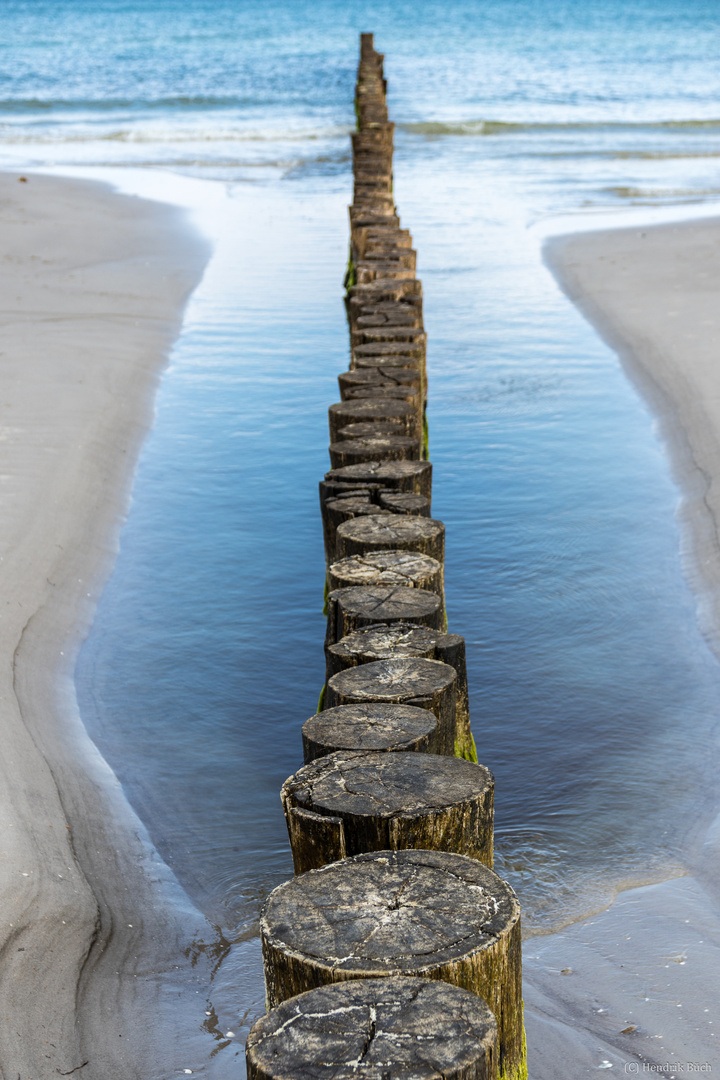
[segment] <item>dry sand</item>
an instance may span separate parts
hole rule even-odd
[[[201,277],[209,251],[175,209],[116,194],[103,185],[31,175],[22,183],[17,174],[0,177],[0,283],[2,332],[0,362],[0,1075],[10,1080],[41,1080],[70,1072],[87,1080],[126,1080],[173,1076],[203,1056],[204,991],[217,942],[146,840],[115,779],[88,738],[79,719],[72,680],[76,652],[92,618],[96,597],[112,566],[141,442],[152,424],[154,394],[188,296]]]
[[[720,1073],[720,874],[720,818],[708,833],[687,838],[688,877],[621,893],[610,909],[555,935],[530,939],[525,946],[524,983],[531,1080],[573,1080],[605,1071],[633,1076],[681,1076]],[[720,647],[720,220],[578,234],[548,242],[544,256],[566,292],[623,360],[626,371],[653,408],[682,496],[683,563],[696,595],[701,626],[718,655]],[[706,818],[708,793],[698,792],[699,818]],[[718,758],[718,745],[707,752]]]

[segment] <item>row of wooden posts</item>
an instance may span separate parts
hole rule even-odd
[[[362,34],[356,93],[357,132],[353,134],[354,198],[350,209],[351,251],[346,280],[351,352],[350,369],[339,376],[341,401],[329,407],[331,469],[320,484],[327,576],[326,680],[318,712],[301,728],[305,765],[283,785],[282,794],[296,876],[273,891],[265,904],[261,925],[268,1012],[251,1029],[246,1048],[248,1077],[270,1080],[443,1077],[447,1080],[522,1080],[526,1075],[521,992],[520,908],[511,887],[493,872],[493,776],[477,759],[470,724],[464,638],[447,630],[444,594],[444,525],[431,517],[432,466],[427,459],[427,375],[421,287],[410,233],[401,227],[393,199],[393,124],[388,121],[383,63],[370,34]]]

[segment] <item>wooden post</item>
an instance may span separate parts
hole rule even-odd
[[[407,230],[384,228],[357,232],[353,238],[353,249],[357,254],[358,260],[412,255],[412,262],[416,264],[416,252],[413,246],[412,238]],[[356,159],[360,171],[366,174],[376,166],[373,162],[376,157],[378,165],[382,160],[389,161],[392,166],[392,157],[380,155],[363,155]],[[389,326],[389,323],[377,323],[381,326]],[[395,325],[408,326],[407,322]],[[366,327],[356,327],[359,332]]]
[[[360,33],[360,52],[361,62],[367,62],[375,58],[374,41],[374,34],[372,33],[362,32],[364,33]]]
[[[400,585],[432,591],[443,597],[443,567],[438,561],[428,556],[412,552],[390,551],[381,551],[364,556],[353,556],[334,562],[329,566],[327,579],[329,590],[364,585]]]
[[[378,372],[384,377],[394,378],[397,371],[415,370],[420,378],[420,390],[422,398],[426,399],[426,383],[423,360],[415,356],[399,356],[394,354],[382,355],[374,352],[366,356],[362,355],[354,357],[350,370],[359,372],[370,370]]]
[[[319,485],[320,501],[322,505],[328,502],[347,497],[366,496],[370,499],[374,498],[378,485],[371,484],[367,485],[335,480],[322,480]]]
[[[398,351],[400,347],[389,345],[385,346],[377,345],[368,346],[363,345],[353,352],[351,360],[351,370],[376,370],[382,373],[409,368],[416,370],[421,378],[420,393],[424,403],[427,399],[427,380],[424,357],[420,357],[412,353]],[[360,353],[360,349],[369,351]],[[380,352],[381,348],[388,351]]]
[[[347,306],[350,311],[373,304],[386,303],[401,303],[405,302],[422,307],[422,282],[416,278],[401,281],[395,280],[379,281],[351,286],[347,293]],[[373,226],[377,224],[398,226],[399,222],[397,215],[375,215],[359,207],[350,207],[349,212],[352,234],[357,228]]]
[[[402,460],[420,460],[422,448],[421,442],[417,437],[385,435],[379,435],[360,438],[340,440],[329,445],[329,454],[332,468],[335,469],[354,464],[379,461]]]
[[[391,357],[396,358],[396,366],[411,366],[404,363],[405,359],[412,358],[425,360],[425,342],[414,343],[410,342],[373,342],[358,345],[353,348],[352,355],[355,360],[362,357]]]
[[[346,467],[328,472],[325,476],[325,481],[364,485],[376,485],[382,488],[424,495],[430,502],[432,493],[432,463],[423,461],[401,461],[403,462],[370,463]]]
[[[400,400],[362,399],[336,403],[330,406],[328,411],[330,442],[337,442],[337,431],[349,424],[364,421],[389,421],[403,424],[404,434],[419,439],[422,434],[418,426],[418,409],[408,402]]]
[[[402,550],[413,551],[428,555],[444,565],[444,548],[445,530],[442,522],[430,518],[408,515],[391,515],[381,514],[376,517],[370,515],[347,521],[337,528],[336,545],[339,558],[355,555],[363,555],[382,550]]]
[[[443,631],[445,622],[443,603],[437,593],[403,586],[362,586],[335,590],[329,593],[327,600],[328,617],[326,639],[326,644],[332,644],[360,627],[380,623],[409,622]]]
[[[424,395],[417,390],[408,386],[387,381],[384,385],[368,385],[347,391],[342,396],[343,402],[378,401],[389,403],[397,401],[404,401],[413,406],[417,414],[417,429],[422,431],[423,415],[425,407]],[[401,369],[389,369],[395,371]],[[404,417],[401,422],[405,423]]]
[[[446,639],[464,641],[460,637],[409,623],[396,622],[391,624],[371,625],[357,630],[326,649],[327,667],[327,678],[339,672],[366,663],[370,663],[385,659],[412,658],[438,659],[447,663],[442,651],[442,644]]]
[[[329,708],[339,705],[368,702],[392,702],[414,705],[432,710],[440,723],[443,737],[447,737],[449,746],[453,746],[456,738],[456,673],[453,668],[439,661],[416,658],[400,658],[373,662],[344,670],[331,677],[326,684],[325,706]]]
[[[449,850],[475,858],[491,867],[493,863],[493,811],[494,779],[486,767],[455,757],[419,753],[340,750],[304,766],[284,783],[281,794],[296,875],[362,852],[411,848]],[[331,844],[324,840],[330,818],[336,828]],[[324,842],[315,843],[318,833]]]
[[[342,373],[338,378],[341,400],[348,400],[356,391],[372,387],[403,387],[419,392],[421,383],[420,374],[416,369],[410,368],[406,369],[397,367],[387,369],[386,373],[376,368],[364,368]]]
[[[415,274],[414,268],[404,266],[402,259],[392,261],[388,260],[369,263],[365,261],[356,264],[357,282],[371,281],[381,278],[391,277],[400,279],[407,278],[414,278]]]
[[[375,343],[405,342],[426,350],[427,338],[424,329],[404,326],[391,326],[386,324],[374,327],[359,327],[351,333],[351,344],[356,351],[360,345]]]
[[[387,225],[399,225],[399,218],[395,209],[379,211],[375,211],[370,208],[358,205],[349,207],[349,215],[352,228],[378,224]],[[352,294],[357,285],[350,287],[349,294]],[[367,289],[367,286],[362,286],[363,291]]]
[[[381,508],[387,509],[396,514],[408,514],[417,516],[430,517],[430,506],[428,500],[422,496],[409,493],[386,492],[380,491],[378,495],[378,503]]]
[[[445,1080],[497,1080],[497,1025],[487,1004],[475,995],[447,983],[415,978],[384,978],[341,983],[320,987],[285,1001],[255,1022],[246,1043],[246,1069],[248,1080],[356,1080],[360,1077],[406,1080],[441,1077]]]
[[[303,750],[305,764],[339,750],[373,750],[386,752],[407,751],[438,754],[451,753],[441,738],[437,717],[429,710],[393,703],[371,703],[334,707],[320,712],[306,721],[302,729]]]
[[[486,866],[466,856],[442,851],[402,850],[362,854],[295,877],[272,891],[260,921],[267,994],[270,1007],[316,986],[355,979],[401,975],[428,977],[462,987],[484,999],[494,1013],[498,1027],[499,1074],[507,1080],[519,1080],[527,1076],[522,1021],[520,907],[511,887]]]
[[[422,298],[418,297],[406,297],[387,300],[379,299],[375,300],[358,297],[349,299],[347,305],[348,318],[351,328],[366,326],[385,325],[403,325],[421,328],[423,324]]]

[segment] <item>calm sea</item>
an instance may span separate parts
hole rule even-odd
[[[3,0],[0,51],[0,134],[5,168],[48,168],[111,179],[125,190],[179,200],[216,240],[215,254],[194,297],[158,397],[156,425],[143,451],[118,561],[77,668],[82,715],[157,845],[195,902],[236,945],[218,978],[217,996],[236,1032],[246,1009],[262,1010],[255,919],[264,896],[292,872],[278,788],[301,761],[300,724],[313,713],[322,680],[323,563],[316,485],[327,466],[326,405],[337,399],[336,374],[347,365],[347,331],[341,299],[351,181],[348,149],[358,30],[373,30],[384,52],[397,137],[395,193],[404,222],[416,237],[429,337],[431,456],[435,464],[434,511],[448,527],[447,593],[450,627],[468,640],[473,725],[480,757],[496,774],[498,867],[518,889],[529,927],[550,930],[607,903],[618,886],[679,872],[700,828],[715,813],[720,669],[696,627],[695,602],[681,575],[676,491],[651,417],[609,350],[568,303],[541,262],[539,237],[561,216],[581,227],[624,209],[708,207],[720,197],[720,8],[714,3],[655,0],[449,0],[415,3],[278,2]]]

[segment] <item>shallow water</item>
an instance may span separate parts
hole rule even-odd
[[[480,755],[497,777],[497,837],[500,865],[521,893],[529,923],[542,930],[606,903],[616,885],[675,870],[715,767],[706,750],[714,736],[720,672],[697,629],[693,599],[682,579],[674,514],[677,497],[647,412],[610,353],[563,298],[525,231],[465,225],[462,248],[445,240],[459,227],[437,176],[413,181],[416,241],[422,254],[429,338],[431,455],[435,466],[434,511],[448,526],[447,595],[450,623],[467,635],[474,727]],[[322,546],[315,485],[326,466],[326,409],[346,361],[347,335],[337,276],[346,248],[341,191],[329,180],[297,193],[277,183],[250,194],[240,188],[224,220],[232,223],[194,300],[160,395],[157,422],[142,458],[121,554],[80,660],[77,679],[83,713],[165,856],[201,907],[231,935],[251,931],[261,899],[292,870],[277,791],[300,761],[299,725],[313,712],[322,679]],[[522,303],[507,311],[508,280],[522,290]],[[463,252],[476,262],[456,266]],[[495,253],[503,243],[503,274]]]
[[[301,760],[299,726],[314,710],[322,678],[322,550],[316,484],[327,467],[326,408],[337,396],[335,377],[347,364],[347,336],[340,286],[347,253],[348,147],[357,29],[373,28],[385,52],[397,136],[395,192],[404,223],[413,231],[425,293],[435,514],[448,525],[447,594],[450,628],[467,637],[473,723],[480,757],[496,773],[498,867],[517,887],[528,923],[542,931],[596,909],[622,884],[678,872],[691,839],[713,811],[712,780],[717,767],[720,669],[698,632],[693,598],[682,578],[675,511],[679,500],[650,416],[610,351],[568,303],[541,262],[537,225],[565,216],[637,205],[701,204],[718,193],[720,75],[714,60],[719,14],[711,4],[462,3],[421,5],[243,4],[102,5],[66,0],[55,5],[51,32],[46,4],[7,4],[6,56],[17,61],[0,91],[6,165],[81,168],[140,165],[124,182],[130,191],[157,191],[157,169],[205,179],[177,195],[193,205],[212,202],[216,249],[160,389],[156,426],[144,449],[118,563],[78,663],[77,682],[83,717],[164,855],[196,903],[239,945],[222,971],[224,1000],[259,1001],[255,923],[263,897],[292,872],[278,790]]]

